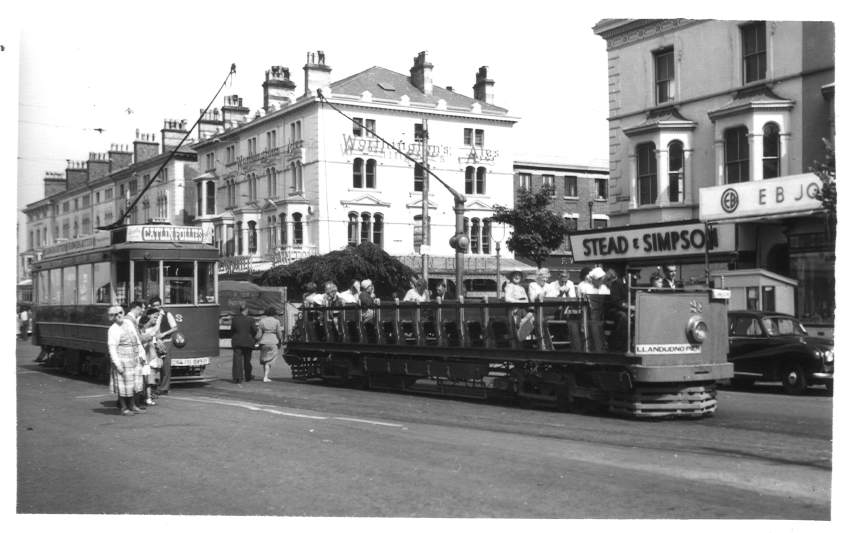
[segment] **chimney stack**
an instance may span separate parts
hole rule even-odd
[[[206,111],[198,124],[198,135],[200,140],[207,139],[224,130],[224,124],[218,109],[213,107],[212,111]]]
[[[133,144],[134,146],[134,163],[138,163],[155,157],[159,154],[159,146],[155,139],[155,134],[150,134],[140,133],[138,129],[136,129],[136,139]]]
[[[426,95],[431,96],[433,92],[432,72],[433,64],[427,61],[427,51],[421,51],[414,59],[413,67],[410,70],[411,83]]]
[[[100,153],[90,152],[87,163],[88,173],[88,181],[93,182],[108,175],[110,170],[110,165],[108,153]]]
[[[67,183],[66,177],[60,172],[55,172],[47,171],[43,180],[44,186],[44,197],[48,198],[56,194],[66,191]]]
[[[84,161],[77,161],[67,160],[67,167],[65,172],[66,176],[66,190],[71,190],[85,186],[88,180],[88,170]]]
[[[274,108],[279,108],[292,102],[294,98],[295,83],[290,80],[290,72],[288,68],[280,66],[272,66],[270,70],[266,70],[265,75],[265,81],[263,84],[263,108],[267,114]]]
[[[474,94],[474,98],[479,101],[489,104],[494,104],[494,81],[488,78],[488,66],[481,66],[476,75],[476,82],[473,87]]]
[[[230,96],[225,96],[224,100],[224,104],[221,108],[222,118],[223,124],[225,128],[237,126],[247,121],[250,109],[244,106],[242,98],[235,94]]]
[[[187,133],[186,126],[187,120],[181,120],[165,119],[161,133],[162,152],[164,153],[175,148],[186,135]]]
[[[320,89],[324,90],[330,86],[330,80],[331,68],[325,64],[325,53],[320,50],[316,52],[309,52],[307,55],[307,62],[303,68],[305,73],[304,96],[310,96],[316,94],[316,90]]]
[[[124,145],[112,144],[108,153],[109,162],[110,164],[109,173],[112,173],[130,166],[133,161],[133,154],[129,149],[128,145]]]

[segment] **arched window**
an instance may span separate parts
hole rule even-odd
[[[669,187],[668,191],[669,201],[674,203],[683,201],[684,187],[684,158],[683,143],[679,141],[672,141],[668,146],[668,169]]]
[[[420,164],[416,163],[414,169],[414,191],[419,192],[423,191],[424,177],[424,168]]]
[[[371,226],[371,215],[368,213],[361,213],[360,242],[363,243],[370,242]]]
[[[476,194],[485,194],[486,176],[486,167],[478,167],[476,171],[476,179],[475,183],[476,187]]]
[[[763,129],[763,154],[762,158],[763,172],[763,178],[766,179],[777,177],[781,175],[780,160],[780,131],[777,124],[770,122],[765,125]]]
[[[376,166],[377,164],[375,159],[368,159],[366,163],[366,180],[365,184],[366,188],[376,188]]]
[[[353,164],[353,188],[362,188],[363,184],[363,159],[359,158],[355,158]]]
[[[297,191],[303,192],[304,188],[303,181],[303,169],[301,161],[296,161],[296,181]]]
[[[465,194],[474,194],[475,178],[475,169],[471,166],[467,166],[465,170]]]
[[[268,230],[267,247],[269,252],[273,252],[276,246],[277,240],[277,217],[273,215],[269,217],[268,226]]]
[[[491,219],[483,219],[483,228],[481,238],[481,246],[483,254],[489,254],[491,249]]]
[[[215,183],[212,181],[208,181],[206,184],[206,215],[212,215],[216,213],[215,204]]]
[[[280,225],[280,243],[283,247],[287,245],[288,238],[286,214],[281,212],[279,219]]]
[[[248,221],[248,253],[256,253],[257,249],[257,238],[256,221]]]
[[[373,234],[372,238],[374,244],[382,248],[383,244],[383,215],[378,213],[374,214],[373,230]]]
[[[464,218],[463,227],[463,231],[466,236],[470,238],[470,233],[469,229],[470,223],[469,218],[465,217]]]
[[[726,183],[735,183],[749,181],[749,155],[748,132],[747,127],[739,127],[726,130],[724,135],[725,149],[725,159]]]
[[[292,215],[293,227],[293,244],[298,245],[303,245],[303,226],[302,217],[301,213],[295,213]]]
[[[299,192],[297,178],[297,172],[295,162],[291,162],[290,165],[291,183],[292,183],[291,188],[293,192]]]
[[[481,239],[480,232],[481,232],[480,221],[478,218],[471,218],[471,228],[470,245],[471,253],[476,254],[480,253],[480,243]]]
[[[358,214],[355,212],[349,212],[348,217],[348,245],[354,245],[357,243],[358,233]]]
[[[637,177],[638,199],[638,205],[647,205],[655,203],[657,196],[657,164],[655,152],[655,146],[653,142],[637,145]]]
[[[270,195],[276,198],[278,193],[278,186],[277,181],[278,177],[278,173],[276,168],[272,166],[270,177],[271,191]]]

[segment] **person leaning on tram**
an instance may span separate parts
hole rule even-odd
[[[118,395],[120,412],[125,416],[144,413],[144,409],[136,405],[134,396],[142,391],[142,377],[139,368],[145,359],[141,342],[137,331],[130,320],[125,320],[123,309],[119,306],[113,306],[108,309],[108,316],[112,324],[107,331],[107,341],[111,367],[111,389]]]
[[[604,351],[604,337],[603,330],[605,297],[610,294],[609,288],[604,283],[606,275],[605,271],[599,267],[594,267],[587,275],[588,284],[581,287],[581,295],[587,299],[589,316],[587,322],[589,346],[587,351],[600,352]]]
[[[608,296],[604,311],[606,320],[612,320],[614,323],[614,328],[610,336],[608,343],[608,349],[612,351],[623,352],[627,351],[628,346],[627,331],[627,322],[630,318],[630,311],[628,303],[628,289],[626,281],[618,276],[616,272],[613,268],[609,268],[605,278],[605,282],[610,292]]]
[[[163,341],[159,345],[162,349],[158,355],[162,360],[162,366],[160,369],[160,379],[157,388],[157,395],[165,395],[169,394],[171,377],[171,363],[166,343],[170,341],[172,334],[177,331],[177,323],[172,313],[162,307],[162,299],[158,296],[153,296],[149,301],[148,306],[159,311],[156,321],[159,331],[158,337]]]

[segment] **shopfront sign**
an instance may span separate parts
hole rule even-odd
[[[727,221],[739,219],[755,219],[759,217],[792,216],[821,208],[821,201],[817,199],[821,184],[820,178],[812,173],[803,174],[703,188],[699,190],[700,221]]]
[[[195,243],[210,242],[202,227],[186,226],[154,225],[141,225],[139,226],[127,226],[127,233],[126,242],[164,242]]]
[[[606,261],[642,259],[699,254],[703,254],[706,248],[713,252],[732,252],[735,248],[734,225],[713,226],[707,231],[704,224],[696,223],[688,224],[670,224],[636,228],[627,227],[569,235],[574,261],[578,262]]]

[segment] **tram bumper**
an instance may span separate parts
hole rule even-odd
[[[726,380],[734,377],[733,363],[713,363],[711,364],[673,365],[654,366],[636,365],[631,368],[633,382],[700,382]]]
[[[172,358],[171,363],[171,384],[201,383],[205,383],[213,381],[212,377],[205,374],[206,367],[210,364],[210,357],[196,357],[192,358]]]

